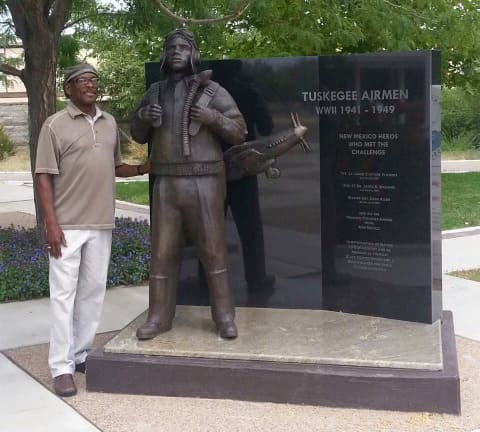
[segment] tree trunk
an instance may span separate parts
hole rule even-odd
[[[35,207],[35,212],[37,216],[37,226],[42,244],[45,236],[43,213],[39,205],[37,191],[37,183],[35,177],[35,163],[37,155],[37,151],[38,137],[43,123],[49,116],[55,112],[56,79],[55,75],[56,67],[56,42],[49,38],[41,42],[37,41],[24,41],[25,56],[26,62],[25,61],[24,81],[28,96],[29,139],[30,155],[30,165],[32,173]]]
[[[58,46],[60,35],[68,18],[72,4],[72,0],[16,0],[4,0],[5,4],[8,8],[15,26],[16,35],[22,40],[25,56],[25,69],[18,73],[25,85],[28,97],[29,131],[29,140],[31,167],[34,183],[34,194],[37,223],[42,243],[44,238],[44,219],[43,214],[38,204],[38,197],[36,181],[34,176],[38,137],[43,123],[47,117],[55,112],[56,84],[56,66]]]
[[[56,88],[56,61],[57,41],[52,40],[52,38],[49,34],[42,43],[38,42],[38,33],[32,40],[24,40],[25,57],[24,82],[27,91],[28,97],[29,135],[29,142],[31,169],[34,182],[34,198],[37,221],[37,227],[42,244],[44,240],[44,222],[43,213],[39,206],[37,191],[37,185],[35,179],[35,170],[38,139],[41,128],[46,118],[55,112]]]
[[[55,47],[48,47],[40,52],[36,46],[33,52],[28,56],[29,60],[26,64],[24,75],[24,81],[28,96],[29,132],[29,142],[32,173],[34,173],[37,144],[41,127],[46,118],[55,112],[56,80],[55,72],[56,68]],[[26,45],[24,45],[26,54],[30,48]]]

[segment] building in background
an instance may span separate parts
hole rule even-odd
[[[8,76],[4,74],[0,74],[0,98],[11,97],[22,97],[26,98],[26,90],[24,85],[20,78],[13,76]],[[15,68],[22,67],[23,63],[23,57],[24,53],[22,45],[11,45],[9,46],[4,46],[0,48],[0,62],[8,62],[13,59]]]
[[[15,144],[20,145],[26,145],[28,142],[28,101],[25,87],[20,78],[10,75],[0,74],[0,122],[3,126],[6,133]],[[10,63],[12,60],[12,65],[21,69],[24,63],[24,53],[22,45],[9,45],[0,47],[0,62],[5,62]]]

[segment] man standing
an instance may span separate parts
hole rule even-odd
[[[209,80],[209,71],[196,74],[201,59],[191,32],[178,28],[167,35],[161,60],[161,71],[166,77],[151,86],[142,100],[132,122],[132,137],[139,143],[151,142],[152,173],[156,176],[153,189],[152,230],[152,248],[149,287],[149,309],[147,321],[137,331],[138,339],[150,339],[171,328],[175,312],[177,278],[186,235],[194,245],[206,271],[213,319],[221,338],[237,338],[232,300],[228,284],[224,227],[225,170],[223,161],[222,142],[229,146],[245,142],[246,128],[242,115],[228,92],[217,84]]]
[[[49,276],[51,323],[49,365],[56,393],[61,396],[71,396],[77,393],[73,377],[74,371],[85,373],[85,363],[88,353],[91,349],[102,311],[110,255],[112,230],[114,225],[115,175],[125,177],[143,174],[149,171],[149,163],[138,166],[121,164],[118,131],[114,118],[96,105],[98,77],[97,71],[89,64],[81,64],[65,69],[64,91],[68,101],[66,108],[49,117],[43,125],[39,137],[35,171],[40,205],[44,213],[47,248],[49,252]]]

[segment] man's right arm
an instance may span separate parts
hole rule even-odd
[[[49,252],[52,257],[57,258],[61,257],[61,246],[66,246],[66,241],[63,232],[58,223],[55,211],[53,199],[53,174],[38,173],[40,174],[36,174],[37,186],[37,190],[39,199],[39,203],[44,215],[46,230],[46,241]]]

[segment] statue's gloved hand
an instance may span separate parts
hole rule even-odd
[[[137,113],[138,117],[143,121],[149,123],[153,123],[158,120],[162,119],[163,110],[161,106],[157,104],[149,104],[144,107],[140,108]]]
[[[218,112],[216,110],[204,107],[197,105],[192,106],[190,116],[191,120],[195,120],[202,124],[209,125],[213,123],[216,120]]]

